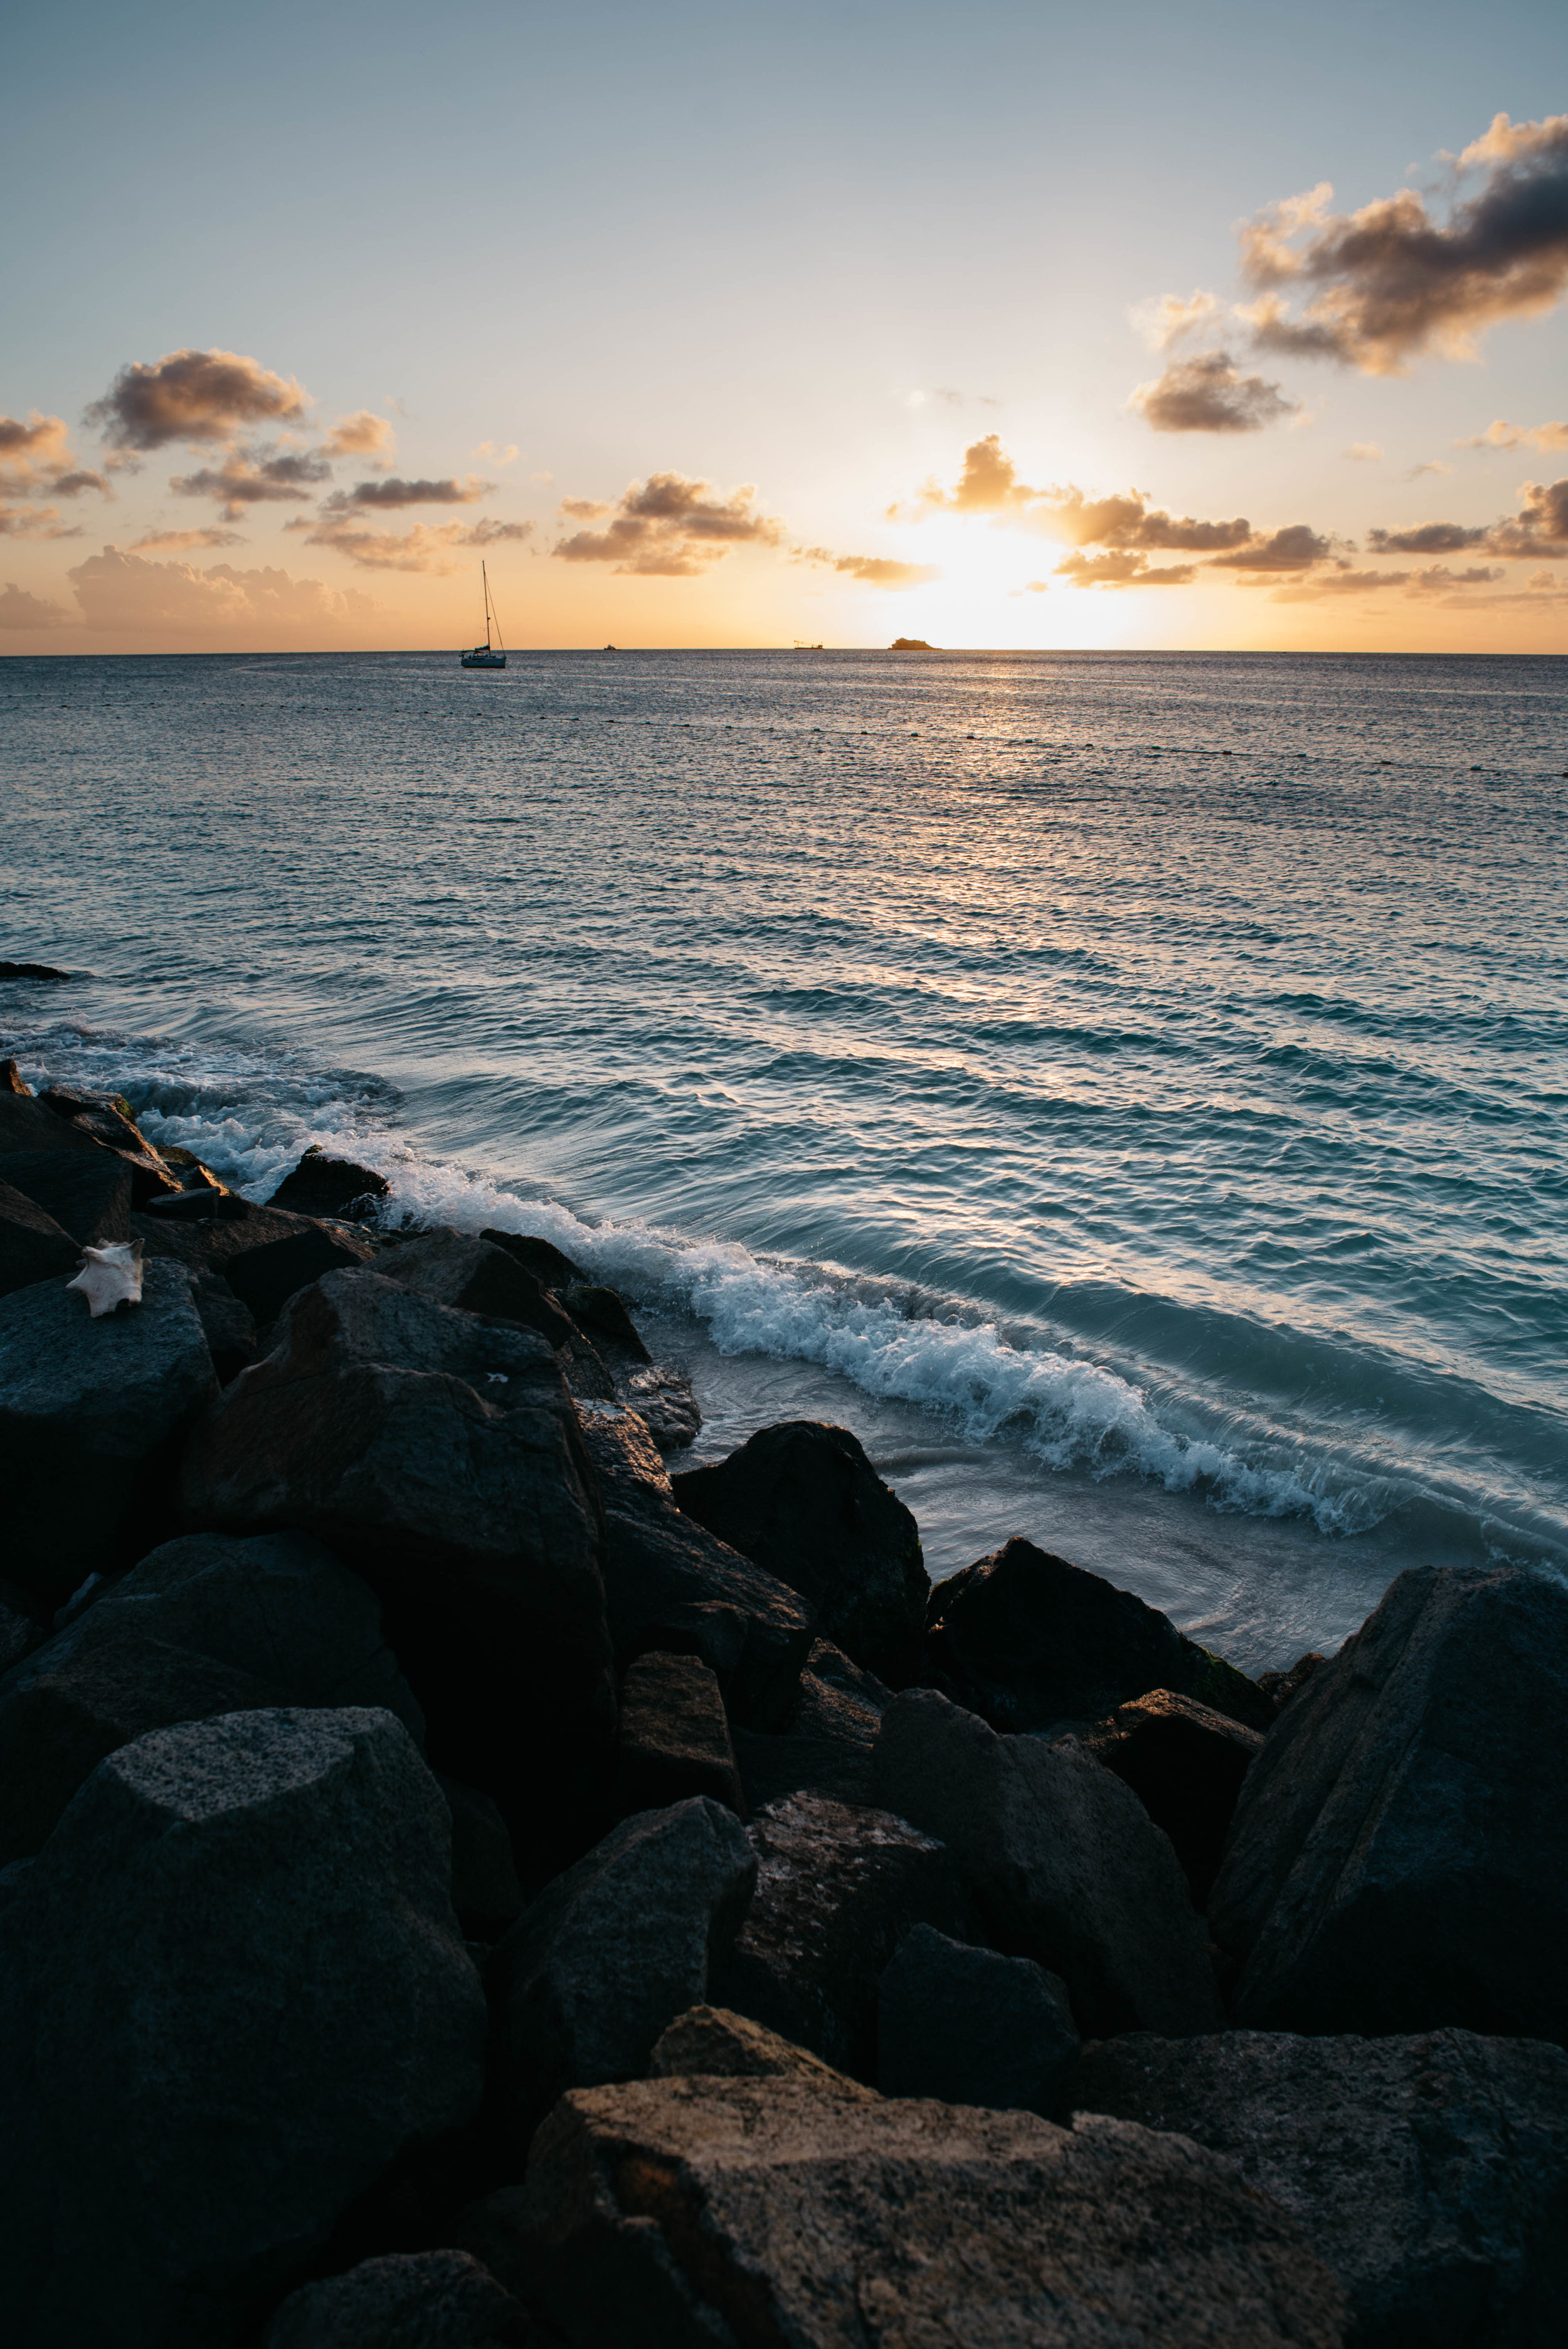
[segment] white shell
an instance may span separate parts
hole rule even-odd
[[[139,1304],[142,1295],[142,1243],[139,1239],[126,1243],[110,1243],[99,1247],[87,1247],[83,1248],[84,1265],[77,1276],[67,1284],[67,1288],[81,1290],[87,1298],[93,1319],[111,1313],[122,1303]]]

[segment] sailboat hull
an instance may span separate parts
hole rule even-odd
[[[459,656],[459,665],[466,668],[504,669],[507,664],[506,651],[490,648],[479,647]]]

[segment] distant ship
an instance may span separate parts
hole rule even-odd
[[[482,562],[481,568],[486,628],[486,643],[459,655],[460,664],[465,668],[505,668],[507,662],[506,653],[501,644],[499,619],[495,618],[488,587],[488,574]],[[491,644],[492,622],[495,643]]]
[[[805,650],[817,651],[826,649],[822,643],[813,643],[798,639],[794,641],[793,648],[799,650]]]

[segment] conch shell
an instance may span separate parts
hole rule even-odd
[[[83,1247],[84,1265],[77,1277],[67,1284],[67,1288],[82,1290],[88,1300],[92,1319],[113,1313],[121,1303],[140,1304],[142,1294],[143,1270],[143,1243],[139,1240]]]

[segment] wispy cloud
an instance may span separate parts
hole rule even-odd
[[[1153,429],[1167,433],[1233,433],[1255,431],[1299,414],[1301,404],[1286,398],[1280,385],[1244,372],[1226,351],[1216,350],[1173,362],[1160,377],[1137,386],[1127,405],[1141,414]]]
[[[1443,476],[1452,473],[1453,467],[1442,460],[1433,460],[1411,466],[1404,477],[1408,481],[1429,476]]]
[[[795,559],[815,565],[826,567],[865,585],[885,589],[903,590],[928,584],[942,577],[941,566],[912,564],[894,559],[867,555],[839,555],[823,547],[796,549]]]
[[[1529,445],[1547,453],[1568,449],[1568,421],[1548,421],[1533,427],[1517,426],[1501,418],[1491,423],[1483,433],[1458,440],[1454,444],[1457,448],[1514,450]]]
[[[1152,349],[1166,349],[1193,332],[1210,328],[1222,314],[1220,299],[1207,290],[1196,289],[1189,297],[1167,295],[1140,303],[1129,313],[1130,320]]]
[[[707,481],[665,471],[631,484],[613,509],[581,501],[562,501],[562,511],[572,519],[606,519],[603,531],[582,531],[556,543],[552,554],[567,562],[611,564],[619,574],[684,578],[700,574],[738,544],[777,545],[782,535],[781,524],[757,510],[755,486],[747,483],[720,498]]]
[[[1082,587],[1099,586],[1118,588],[1189,585],[1197,575],[1197,566],[1191,564],[1158,567],[1150,566],[1146,556],[1138,553],[1111,551],[1090,555],[1076,551],[1056,567],[1056,574]],[[1037,587],[1045,583],[1029,583]]]
[[[323,453],[332,457],[359,456],[389,460],[396,444],[393,428],[387,419],[366,409],[340,419],[322,441]]]
[[[180,530],[149,531],[133,542],[130,552],[137,553],[151,551],[181,552],[202,549],[223,549],[247,543],[242,534],[232,530],[212,526]]]
[[[217,499],[225,521],[241,520],[247,507],[259,503],[306,502],[322,481],[330,478],[331,467],[325,459],[312,452],[284,451],[265,455],[254,450],[231,453],[219,467],[204,468],[190,475],[171,478],[170,487],[176,495]]]
[[[303,417],[310,401],[299,384],[263,367],[256,359],[221,349],[199,350],[185,348],[151,362],[130,363],[121,369],[105,395],[87,409],[87,421],[102,431],[110,447],[148,452],[175,442],[228,442],[242,429]]]
[[[80,525],[64,525],[57,507],[28,508],[0,505],[0,536],[49,541],[78,537],[83,534]]]
[[[400,509],[420,504],[462,505],[474,502],[491,492],[494,485],[471,473],[461,480],[456,478],[404,480],[397,476],[357,482],[350,489],[335,492],[325,502],[323,512],[330,515],[346,514],[360,509]]]
[[[0,488],[6,495],[26,497],[37,494],[75,498],[92,491],[112,500],[113,487],[103,472],[78,465],[70,449],[68,429],[62,419],[34,409],[26,420],[0,414]]]
[[[448,575],[455,569],[459,550],[482,549],[500,543],[526,541],[532,533],[532,524],[484,521],[471,526],[457,523],[434,525],[416,524],[406,532],[386,532],[357,526],[347,518],[329,518],[313,523],[298,520],[284,526],[304,534],[304,544],[334,550],[362,569]]]
[[[1342,453],[1347,459],[1357,461],[1379,461],[1385,454],[1382,446],[1375,442],[1353,442],[1346,447]]]
[[[502,468],[515,461],[520,452],[518,444],[508,444],[504,450],[498,449],[497,444],[490,440],[484,440],[471,452],[476,457]]]

